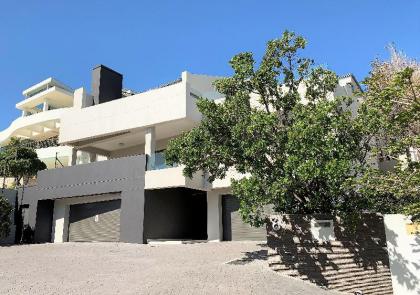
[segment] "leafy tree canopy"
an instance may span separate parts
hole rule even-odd
[[[381,61],[377,60],[373,62],[370,74],[363,83],[368,87],[363,94],[364,102],[360,111],[360,115],[373,137],[372,143],[375,147],[373,152],[380,155],[380,165],[388,165],[388,169],[369,169],[359,181],[363,193],[370,196],[375,202],[378,211],[402,212],[412,216],[416,219],[420,219],[420,165],[419,161],[420,153],[420,63],[415,60],[409,58],[391,46],[391,59],[387,61]]]
[[[230,62],[234,72],[233,76],[215,81],[215,88],[226,98],[221,102],[200,98],[196,103],[204,118],[197,127],[170,142],[166,154],[166,161],[170,164],[177,162],[185,165],[184,174],[190,177],[197,171],[207,171],[210,180],[223,179],[228,171],[234,169],[245,177],[232,182],[232,193],[240,198],[240,211],[245,221],[258,226],[264,220],[264,205],[271,205],[275,211],[289,213],[327,213],[360,212],[369,205],[369,200],[360,195],[354,185],[355,178],[366,169],[366,156],[369,146],[365,136],[366,128],[361,122],[353,118],[348,106],[353,102],[350,98],[331,96],[338,82],[336,74],[324,68],[315,66],[313,60],[300,56],[306,45],[305,39],[286,30],[280,38],[269,41],[264,55],[257,65],[251,52],[235,55]],[[303,100],[302,91],[306,92]]]
[[[14,177],[16,180],[16,185],[18,185],[22,179],[34,176],[38,171],[46,169],[46,164],[39,160],[35,151],[31,146],[31,141],[27,140],[22,140],[18,138],[12,138],[9,144],[4,147],[0,150],[0,174],[4,177]]]

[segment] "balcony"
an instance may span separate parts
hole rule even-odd
[[[47,165],[47,169],[51,169],[64,167],[68,165],[72,155],[72,148],[67,146],[51,146],[49,147],[37,148],[36,151],[39,159]]]
[[[39,141],[55,136],[57,136],[60,123],[60,119],[63,113],[67,112],[70,108],[63,108],[39,113],[24,117],[20,117],[13,121],[10,126],[6,129],[0,132],[0,145],[7,144],[8,140],[12,137],[16,137],[27,138]]]
[[[192,179],[188,178],[183,175],[183,167],[176,165],[170,165],[166,164],[165,159],[164,151],[159,151],[155,153],[155,159],[154,163],[153,163],[147,159],[146,162],[145,189],[154,189],[176,187],[184,187],[201,190],[206,190],[206,186],[207,187],[205,178],[202,173],[196,173]]]
[[[145,189],[158,189],[176,187],[183,187],[200,190],[208,190],[207,182],[204,176],[201,172],[195,174],[191,179],[183,175],[183,169],[182,165],[177,167],[172,167],[156,170],[146,171],[145,176]]]
[[[73,108],[72,111],[64,115],[61,120],[60,139],[61,144],[81,145],[89,140],[94,145],[103,139],[130,133],[134,135],[142,132],[153,125],[156,129],[156,140],[177,136],[183,132],[194,127],[199,120],[200,115],[195,105],[196,99],[188,94],[190,93],[189,85],[183,81],[165,87],[151,90],[141,93],[92,106],[83,108]]]
[[[29,114],[37,113],[43,111],[43,105],[46,101],[48,105],[47,110],[58,108],[70,107],[73,106],[73,90],[62,83],[52,78],[49,78],[27,89],[22,93],[26,98],[26,99],[16,104],[16,108],[26,112]]]
[[[170,165],[166,164],[165,159],[165,152],[163,151],[159,151],[155,153],[155,157],[154,162],[153,164],[147,157],[146,171],[159,170],[164,169],[177,167],[178,166],[177,164],[173,165]]]

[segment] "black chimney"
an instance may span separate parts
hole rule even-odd
[[[122,97],[122,85],[123,75],[103,65],[99,65],[92,69],[92,93],[94,102],[94,106],[95,105],[113,100],[118,99]]]

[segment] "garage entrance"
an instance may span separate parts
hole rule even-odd
[[[169,188],[167,189],[145,190],[145,208],[144,233],[146,241],[159,239],[166,240],[207,240],[207,200],[206,193],[201,191],[185,188]]]
[[[230,195],[223,195],[222,198],[222,212],[223,234],[223,241],[266,241],[267,235],[265,227],[256,228],[251,226],[243,221],[240,215],[239,211],[239,207],[240,203],[238,198],[234,196]]]
[[[69,236],[68,240],[71,242],[90,242],[94,241],[107,242],[118,242],[120,239],[120,222],[121,200],[117,198],[117,200],[106,201],[91,203],[76,204],[70,206],[69,219]]]

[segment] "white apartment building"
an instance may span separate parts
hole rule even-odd
[[[180,78],[168,84],[140,93],[127,93],[122,90],[122,75],[102,65],[93,69],[91,94],[83,88],[73,90],[51,77],[23,91],[25,99],[15,106],[22,111],[22,117],[17,119],[5,130],[0,133],[0,145],[5,145],[12,136],[33,139],[40,142],[57,137],[57,145],[36,149],[40,159],[47,163],[48,170],[39,172],[36,185],[25,190],[23,201],[28,213],[27,222],[35,231],[35,241],[40,242],[92,241],[117,241],[141,243],[157,240],[201,240],[212,241],[235,240],[266,240],[266,228],[253,228],[242,222],[238,210],[240,202],[230,192],[230,178],[240,177],[233,172],[224,179],[209,183],[203,173],[196,173],[192,180],[182,175],[182,166],[171,167],[165,164],[164,154],[168,141],[200,123],[201,115],[196,106],[198,96],[221,101],[224,97],[214,89],[213,83],[218,77],[192,74],[183,71]],[[340,79],[334,95],[352,95],[360,86],[351,74]]]

